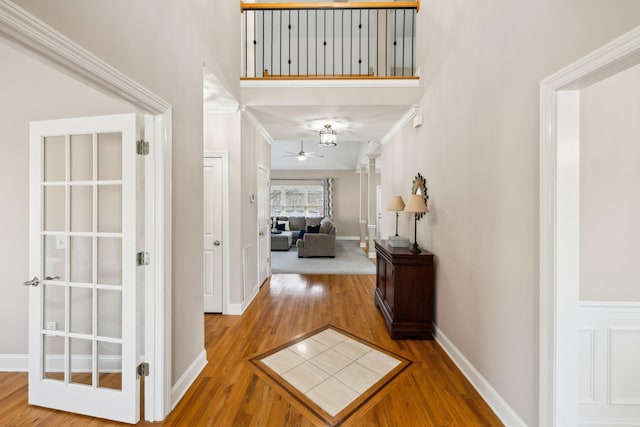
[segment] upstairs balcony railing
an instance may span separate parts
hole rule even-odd
[[[420,8],[418,1],[378,2],[264,3],[241,3],[243,33],[242,78],[246,80],[257,79],[327,79],[356,78],[360,79],[393,78],[416,78],[415,37],[416,14]]]

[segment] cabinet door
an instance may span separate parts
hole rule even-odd
[[[385,293],[385,300],[391,313],[394,314],[394,296],[395,286],[394,273],[395,267],[390,263],[385,261],[385,282],[386,286]]]
[[[386,263],[378,252],[378,260],[376,264],[377,270],[376,286],[383,300],[386,298],[386,283],[385,285],[386,277]]]

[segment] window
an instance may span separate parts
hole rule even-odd
[[[321,184],[311,184],[309,185],[272,185],[270,198],[271,202],[271,217],[279,216],[318,217],[324,217],[323,188]]]

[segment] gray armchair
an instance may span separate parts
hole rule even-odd
[[[336,245],[336,229],[331,221],[323,221],[320,225],[320,233],[305,233],[302,239],[298,239],[296,243],[298,257],[335,257]]]

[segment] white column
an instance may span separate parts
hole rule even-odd
[[[370,258],[375,258],[375,249],[374,240],[376,236],[376,208],[375,204],[376,200],[375,167],[375,163],[376,155],[368,155],[368,186],[367,190],[368,198],[367,204],[368,240],[368,254]]]
[[[360,248],[366,248],[367,232],[367,188],[368,183],[367,178],[367,166],[361,165],[359,166],[360,184],[359,191],[360,189],[359,200],[360,204],[359,209],[359,220],[360,242]]]

